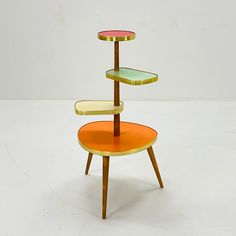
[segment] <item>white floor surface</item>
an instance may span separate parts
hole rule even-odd
[[[72,236],[95,235],[135,235],[185,236],[189,235],[210,236],[236,236],[236,102],[126,102],[124,110],[121,116],[122,120],[140,123],[153,127],[159,132],[159,138],[154,148],[165,187],[160,189],[146,151],[123,157],[111,157],[110,166],[107,219],[101,220],[101,160],[100,156],[94,156],[88,177],[84,175],[87,153],[78,144],[76,135],[80,126],[90,121],[99,120],[111,120],[113,116],[77,116],[73,110],[73,101],[0,101],[0,236]]]

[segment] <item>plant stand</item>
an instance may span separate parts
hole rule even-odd
[[[163,188],[163,184],[153,150],[152,146],[155,142],[158,134],[154,129],[140,124],[129,122],[120,121],[120,114],[125,106],[120,100],[120,90],[119,83],[125,83],[131,85],[142,85],[154,82],[158,80],[158,75],[153,73],[143,71],[124,67],[119,67],[119,42],[131,40],[135,38],[135,33],[130,31],[116,30],[111,30],[107,31],[98,32],[98,39],[108,41],[114,41],[114,69],[111,69],[106,72],[106,77],[114,81],[114,100],[110,101],[105,101],[83,100],[75,103],[75,112],[79,115],[106,115],[110,114],[114,116],[114,121],[97,121],[89,123],[81,127],[78,132],[78,139],[80,144],[88,153],[88,158],[85,173],[87,175],[89,171],[90,164],[92,160],[93,154],[95,154],[103,157],[103,172],[102,205],[102,218],[106,219],[107,200],[109,165],[110,156],[121,156],[139,152],[143,150],[147,150],[159,183],[160,187]]]

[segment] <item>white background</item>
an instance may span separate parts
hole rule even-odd
[[[134,41],[121,43],[120,56],[120,65],[159,73],[160,81],[154,84],[136,87],[121,84],[121,99],[128,100],[235,100],[236,96],[235,90],[236,82],[234,66],[235,62],[235,43],[236,39],[235,26],[236,19],[235,8],[235,1],[226,0],[222,1],[216,0],[169,0],[163,1],[157,0],[133,1],[121,0],[117,1],[45,0],[0,0],[0,99],[87,99],[91,98],[106,99],[112,99],[113,93],[113,82],[105,78],[105,70],[113,68],[113,46],[111,42],[97,40],[97,32],[106,29],[124,29],[136,31],[137,37]]]
[[[113,235],[210,236],[236,236],[236,181],[235,175],[236,157],[236,109],[235,94],[236,81],[234,69],[236,50],[235,13],[236,5],[235,1],[185,0],[142,1],[108,0],[87,1],[75,0],[0,0],[0,99],[29,99],[27,100],[0,100],[0,236],[44,236]],[[158,140],[153,147],[165,187],[160,189],[146,151],[123,157],[112,157],[110,163],[107,217],[105,221],[101,220],[101,183],[102,167],[101,158],[95,155],[92,161],[88,177],[84,175],[87,153],[78,145],[77,130],[84,124],[95,120],[106,119],[112,120],[113,116],[77,116],[74,112],[73,103],[78,99],[113,99],[113,81],[105,78],[105,71],[113,67],[113,43],[97,40],[97,31],[114,28],[132,30],[138,35],[135,40],[121,43],[120,54],[120,65],[159,73],[160,82],[138,87],[121,84],[121,100],[137,100],[125,102],[125,108],[121,115],[121,121],[130,121],[148,125],[158,131]]]

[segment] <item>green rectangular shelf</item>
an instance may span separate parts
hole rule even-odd
[[[128,68],[124,67],[120,67],[118,71],[116,71],[113,69],[106,71],[106,77],[113,80],[125,83],[131,85],[142,85],[150,83],[152,83],[158,80],[158,75],[153,73],[143,71],[135,69]]]

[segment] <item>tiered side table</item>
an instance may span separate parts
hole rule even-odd
[[[123,67],[119,67],[119,42],[124,41],[133,40],[135,37],[135,33],[131,31],[117,30],[111,30],[107,31],[98,32],[98,39],[108,41],[114,41],[114,68],[107,71],[105,76],[108,78],[114,80],[114,100],[108,101],[81,100],[75,103],[75,112],[79,115],[100,115],[109,114],[114,115],[114,121],[97,121],[89,123],[81,127],[78,132],[78,139],[81,146],[88,152],[88,156],[85,174],[88,174],[91,161],[94,153],[95,154],[103,157],[103,166],[102,211],[102,219],[106,218],[108,184],[109,164],[110,156],[121,156],[139,152],[146,149],[148,153],[161,188],[163,188],[163,184],[156,160],[154,154],[152,146],[155,142],[157,138],[157,132],[153,129],[144,125],[128,122],[120,121],[120,114],[124,107],[124,103],[120,99],[119,82],[131,85],[142,85],[154,82],[158,80],[158,76],[157,74],[129,68]]]

